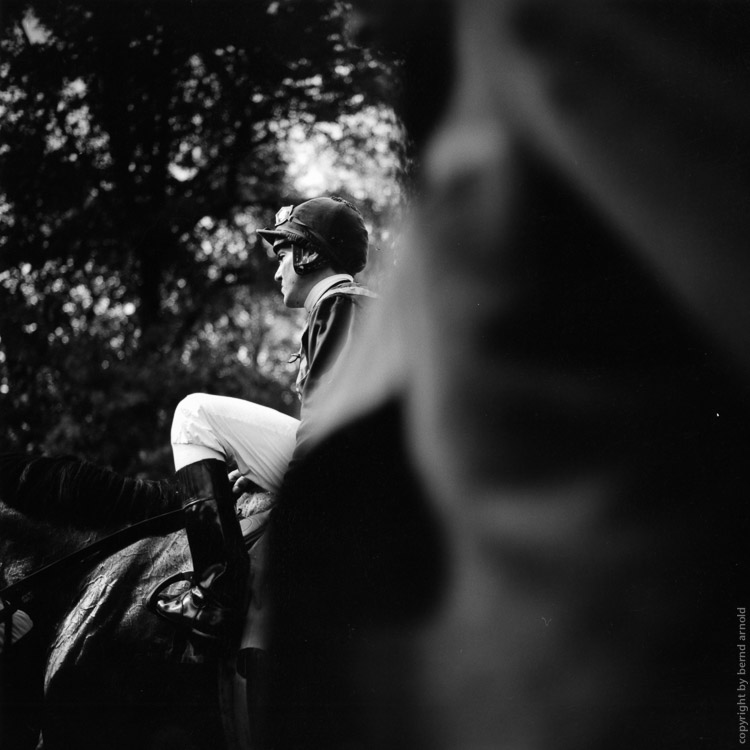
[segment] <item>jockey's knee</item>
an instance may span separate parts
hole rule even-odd
[[[201,393],[191,393],[180,401],[175,409],[173,417],[172,430],[173,436],[186,423],[204,422],[211,410],[210,403],[213,397],[209,394]]]
[[[206,459],[226,460],[226,449],[217,433],[215,422],[221,411],[220,406],[221,397],[203,393],[193,393],[182,399],[178,404],[175,410],[171,430],[171,441],[175,465],[177,470],[189,464]]]
[[[204,393],[191,393],[183,398],[178,404],[175,410],[175,415],[186,413],[189,414],[193,414],[200,413],[201,410],[205,408],[206,403],[211,399],[211,395]]]

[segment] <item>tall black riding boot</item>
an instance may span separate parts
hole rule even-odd
[[[192,586],[179,594],[170,596],[162,595],[155,604],[157,614],[176,624],[186,626],[196,634],[211,638],[227,637],[242,619],[244,610],[249,562],[235,510],[235,501],[231,491],[224,462],[212,458],[188,465],[177,472],[176,479],[182,495],[186,530],[193,562]]]

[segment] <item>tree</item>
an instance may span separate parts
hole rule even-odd
[[[279,204],[311,197],[298,193],[288,161],[300,129],[331,147],[339,160],[370,159],[392,186],[393,201],[360,200],[377,235],[379,218],[399,201],[398,179],[403,153],[400,130],[387,104],[395,77],[390,65],[344,40],[345,5],[327,0],[288,0],[284,2],[147,0],[105,3],[88,0],[69,5],[41,1],[5,4],[3,20],[0,107],[2,191],[0,198],[0,397],[6,448],[74,452],[128,471],[168,471],[168,426],[174,404],[190,390],[209,390],[250,398],[291,412],[295,407],[288,385],[292,374],[280,352],[293,348],[297,317],[276,303],[269,257],[253,230],[268,223]],[[362,130],[363,118],[378,127]]]

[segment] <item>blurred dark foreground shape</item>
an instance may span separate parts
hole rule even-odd
[[[443,3],[357,3],[359,27],[406,51],[405,115],[422,151],[420,194],[408,247],[360,357],[319,415],[322,440],[291,470],[275,522],[272,578],[276,587],[275,672],[267,724],[275,748],[404,748],[550,750],[730,748],[740,744],[739,608],[746,607],[750,401],[750,3],[552,3],[458,0]]]

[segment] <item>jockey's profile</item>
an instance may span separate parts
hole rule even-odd
[[[157,613],[175,624],[186,626],[196,635],[214,638],[225,636],[244,615],[248,569],[248,559],[235,509],[235,501],[250,481],[266,491],[278,491],[305,428],[311,397],[317,388],[335,377],[338,361],[344,358],[358,331],[363,313],[374,294],[353,279],[366,266],[369,240],[364,221],[357,208],[340,197],[318,197],[294,206],[285,206],[277,212],[274,227],[257,231],[264,241],[270,244],[279,261],[275,276],[287,307],[307,309],[307,320],[298,354],[299,368],[296,386],[302,404],[299,420],[270,408],[240,399],[200,393],[190,394],[177,405],[170,433],[178,485],[185,513],[185,525],[194,567],[191,587],[174,595],[162,595],[156,603]],[[231,464],[238,468],[228,475]]]

